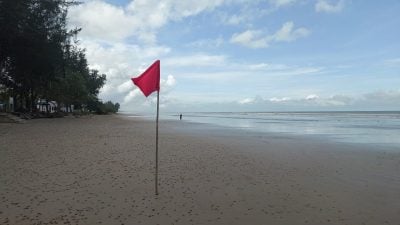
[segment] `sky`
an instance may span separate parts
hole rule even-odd
[[[78,37],[80,47],[86,49],[89,67],[107,75],[107,81],[99,95],[104,102],[109,100],[121,103],[121,111],[138,112],[154,112],[156,102],[156,92],[146,98],[130,79],[139,75],[158,58],[161,62],[160,110],[166,112],[230,111],[267,111],[400,110],[400,0],[376,1],[372,0],[94,0],[84,0],[82,4],[69,8],[68,23],[70,28],[83,28]]]

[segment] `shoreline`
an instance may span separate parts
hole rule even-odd
[[[185,120],[175,120],[167,118],[169,119],[161,119],[159,122],[161,130],[163,126],[167,127],[163,131],[168,132],[172,130],[178,134],[189,134],[200,137],[211,137],[216,136],[222,138],[227,138],[231,137],[243,139],[252,139],[257,141],[257,139],[270,139],[271,137],[279,139],[295,139],[299,141],[306,141],[315,142],[323,144],[345,146],[349,148],[359,149],[362,151],[377,151],[400,152],[400,146],[393,143],[390,144],[386,143],[362,143],[343,141],[329,137],[329,135],[323,134],[303,134],[280,132],[260,131],[250,128],[230,127],[211,123],[197,122]],[[151,116],[133,116],[119,115],[115,115],[123,119],[135,121],[140,119],[149,123],[155,123],[155,119]]]
[[[314,141],[307,139],[274,136],[260,137],[251,135],[243,137],[227,132],[218,135],[209,131],[199,134],[173,128],[179,124],[164,121],[160,129],[160,196],[154,196],[154,153],[155,123],[137,119],[122,119],[114,115],[38,120],[31,120],[24,124],[0,124],[0,129],[8,129],[0,133],[0,179],[0,197],[3,203],[0,207],[1,224],[38,224],[42,223],[99,224],[361,224],[397,224],[400,219],[400,152],[364,151],[362,147]]]

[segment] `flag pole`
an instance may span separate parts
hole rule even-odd
[[[158,132],[159,110],[159,103],[160,81],[160,60],[156,60],[150,67],[146,69],[147,70],[137,77],[131,79],[135,85],[139,87],[143,94],[147,97],[152,93],[157,90],[157,105],[156,128],[156,143],[155,176],[155,195],[158,195]]]
[[[157,92],[157,108],[156,125],[156,155],[155,172],[155,195],[158,195],[158,130],[159,112],[159,89]]]

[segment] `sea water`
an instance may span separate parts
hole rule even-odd
[[[394,146],[400,148],[400,112],[394,112],[389,112],[201,112],[183,113],[183,120],[186,121],[198,123],[210,124],[242,130],[270,133],[277,133],[299,135],[304,135],[312,137],[328,138],[335,141],[353,143],[357,143],[380,144]],[[165,119],[170,119],[179,120],[179,114],[168,114],[161,117]]]

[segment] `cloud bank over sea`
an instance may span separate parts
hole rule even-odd
[[[157,59],[161,59],[161,105],[164,110],[200,110],[217,111],[223,109],[237,111],[255,110],[259,111],[280,110],[400,110],[400,65],[399,60],[400,45],[396,37],[400,36],[400,31],[392,27],[400,27],[400,3],[396,1],[386,4],[371,1],[359,2],[344,0],[322,0],[310,1],[288,0],[263,0],[255,1],[239,0],[195,1],[161,0],[85,0],[82,4],[71,7],[68,17],[69,28],[81,27],[82,31],[78,36],[80,47],[85,48],[90,67],[108,75],[107,81],[100,94],[101,99],[121,102],[121,110],[132,111],[150,111],[155,97],[143,98],[129,79],[138,75]]]

